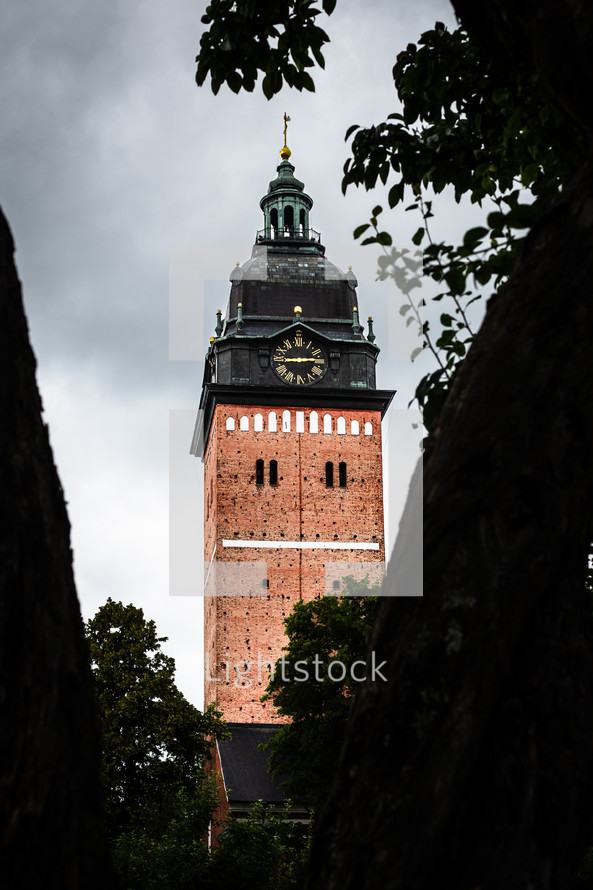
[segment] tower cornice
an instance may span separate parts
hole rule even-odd
[[[190,452],[198,457],[202,457],[209,436],[216,405],[261,406],[279,409],[290,408],[308,410],[345,410],[378,411],[383,418],[391,403],[395,394],[396,390],[346,390],[320,386],[310,387],[305,390],[292,388],[282,385],[272,385],[264,387],[247,387],[240,385],[224,385],[207,382],[202,389],[202,396]]]

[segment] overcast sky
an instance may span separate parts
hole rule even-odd
[[[142,607],[169,642],[164,648],[177,659],[179,685],[190,700],[201,706],[201,597],[168,595],[168,461],[170,409],[197,409],[203,367],[200,362],[169,358],[169,265],[191,246],[196,257],[209,256],[207,292],[224,310],[233,262],[247,260],[261,219],[259,202],[279,162],[284,110],[292,117],[288,140],[297,174],[314,200],[311,223],[322,235],[330,258],[343,268],[350,263],[358,275],[361,319],[383,313],[370,284],[374,262],[351,241],[354,227],[367,219],[377,197],[357,190],[341,196],[341,171],[348,154],[343,135],[350,123],[375,124],[396,108],[391,72],[396,53],[439,20],[455,27],[450,4],[436,0],[417,3],[341,0],[331,18],[321,22],[333,40],[326,52],[326,72],[316,72],[317,93],[302,95],[284,90],[269,103],[260,93],[234,95],[224,87],[218,97],[195,85],[194,74],[205,3],[186,0],[116,0],[108,5],[82,0],[3,0],[0,92],[2,99],[1,204],[12,228],[47,423],[70,514],[78,593],[84,618],[90,618],[108,597]],[[409,370],[389,356],[384,329],[377,332],[381,354],[379,386],[399,389],[395,407],[405,410],[420,369]],[[389,218],[389,231],[403,241],[419,223],[401,212]],[[446,198],[440,225],[458,228],[465,221]],[[195,356],[202,356],[215,323],[195,332]],[[220,270],[212,272],[212,258],[220,258]],[[197,301],[203,283],[195,281]]]

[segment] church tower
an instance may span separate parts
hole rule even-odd
[[[375,389],[375,374],[378,351],[370,317],[366,334],[360,322],[355,277],[350,268],[345,274],[326,258],[320,234],[310,227],[311,200],[290,161],[285,125],[281,162],[260,204],[264,219],[249,260],[232,271],[229,301],[224,316],[218,311],[216,329],[207,354],[200,408],[193,449],[198,454],[203,443],[205,507],[204,556],[206,579],[205,614],[205,703],[214,702],[232,724],[272,725],[283,722],[270,703],[261,703],[271,668],[285,644],[283,621],[296,602],[339,592],[341,579],[359,565],[374,578],[385,562],[381,421],[394,392]]]

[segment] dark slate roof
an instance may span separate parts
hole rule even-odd
[[[353,307],[357,306],[356,279],[352,272],[345,273],[323,256],[292,247],[276,247],[268,249],[255,245],[251,259],[231,272],[232,287],[226,312],[227,324],[237,316],[237,303],[242,302],[244,317],[254,316],[293,319],[295,305],[301,305],[304,317],[343,320],[351,329]],[[242,331],[243,335],[250,333],[247,326]]]
[[[223,778],[229,802],[254,802],[258,800],[273,803],[280,803],[284,801],[285,795],[268,773],[267,768],[268,753],[258,749],[259,745],[270,740],[281,728],[276,724],[247,724],[229,723],[228,727],[232,734],[231,741],[218,742]]]

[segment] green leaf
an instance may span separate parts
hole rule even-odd
[[[480,265],[473,271],[474,277],[478,284],[483,285],[487,284],[491,277],[491,273],[486,265]]]
[[[460,295],[463,293],[465,286],[465,277],[463,271],[460,267],[456,267],[445,273],[444,277],[447,284],[452,295]]]
[[[475,227],[467,231],[464,236],[463,241],[464,246],[475,248],[484,236],[488,234],[488,229],[484,227],[480,226],[479,227]]]
[[[378,243],[384,246],[392,246],[392,238],[390,234],[386,232],[378,232],[376,238]]]
[[[412,241],[416,246],[420,245],[426,233],[425,227],[419,227],[415,233],[412,237]]]
[[[495,211],[488,214],[487,219],[488,226],[492,229],[496,230],[500,230],[505,223],[505,214],[499,211]]]
[[[312,78],[308,73],[303,71],[301,74],[301,87],[311,92],[315,92],[315,86],[314,82]]]
[[[335,8],[337,0],[323,0],[322,6],[324,11],[327,15],[331,15]]]
[[[392,186],[388,194],[388,201],[390,208],[394,207],[403,199],[404,187],[404,183],[400,182]]]
[[[506,217],[507,224],[513,228],[530,228],[541,215],[540,209],[534,204],[527,205],[525,204],[518,204],[510,210]]]
[[[509,100],[509,90],[504,87],[494,89],[492,95],[492,99],[494,103],[498,105],[502,105]]]
[[[311,47],[311,50],[319,66],[323,69],[325,69],[325,60],[321,50],[316,47]]]
[[[237,72],[233,72],[228,76],[227,81],[228,85],[233,92],[237,94],[240,90],[242,85],[242,79],[241,75]]]
[[[274,84],[274,77],[270,74],[266,74],[262,82],[262,90],[266,98],[269,100],[272,98],[275,93]]]
[[[366,223],[358,226],[353,233],[353,239],[357,239],[366,231],[370,228],[370,224]]]

